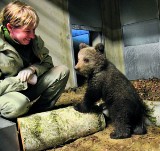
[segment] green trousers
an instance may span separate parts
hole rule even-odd
[[[63,65],[59,66],[54,67],[47,72],[40,76],[36,85],[29,85],[28,89],[23,91],[17,92],[10,92],[0,96],[0,115],[6,118],[11,119],[16,118],[29,112],[33,113],[45,111],[53,109],[54,106],[56,102],[65,88],[69,75],[69,71],[67,67]]]

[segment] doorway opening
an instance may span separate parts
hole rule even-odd
[[[72,29],[72,35],[73,43],[74,57],[74,61],[75,65],[77,64],[78,60],[79,44],[81,43],[85,43],[90,46],[93,46],[100,42],[102,42],[102,32],[100,31],[83,30],[81,30],[83,29]],[[78,87],[83,85],[86,81],[86,78],[78,74],[76,74],[77,84]]]

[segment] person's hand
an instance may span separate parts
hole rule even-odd
[[[29,78],[27,82],[28,83],[32,85],[35,85],[37,82],[37,75],[36,74],[32,74]]]
[[[26,68],[20,71],[17,76],[20,80],[21,81],[23,82],[28,81],[31,76],[32,75],[36,72],[31,68],[29,67],[27,68]]]

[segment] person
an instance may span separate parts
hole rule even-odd
[[[36,35],[35,31],[39,23],[39,18],[35,10],[30,6],[25,3],[19,1],[11,2],[3,8],[0,14],[0,79],[0,116],[9,119],[14,119],[27,113],[34,113],[38,112],[47,111],[53,109],[56,102],[64,90],[69,76],[69,69],[64,65],[54,66],[48,49],[44,46],[44,42],[41,37]]]

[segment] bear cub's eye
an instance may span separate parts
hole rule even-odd
[[[84,58],[83,60],[86,64],[87,62],[88,64],[89,60],[88,58]]]

